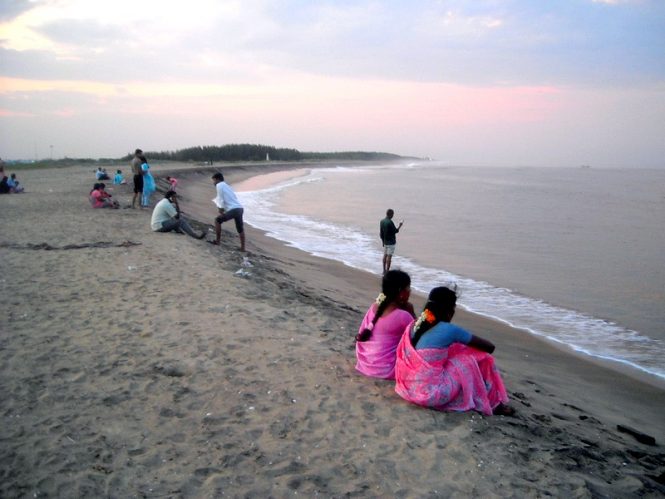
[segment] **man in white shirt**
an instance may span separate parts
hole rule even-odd
[[[153,211],[151,221],[151,227],[153,231],[162,232],[166,232],[175,231],[180,233],[184,232],[197,239],[202,239],[207,235],[205,231],[198,235],[185,219],[181,218],[180,211],[177,200],[177,195],[175,191],[169,190],[165,195],[163,199],[157,203]]]
[[[212,244],[219,245],[221,240],[221,224],[226,221],[233,219],[240,239],[240,247],[241,251],[245,252],[245,239],[243,219],[243,214],[244,210],[232,188],[228,184],[224,182],[224,177],[221,172],[217,172],[211,177],[216,186],[217,197],[213,201],[217,206],[219,213],[215,220],[216,240]]]

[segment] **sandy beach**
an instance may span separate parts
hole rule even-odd
[[[496,357],[517,416],[486,417],[476,413],[441,413],[409,405],[395,394],[393,383],[363,377],[355,372],[354,337],[362,316],[379,291],[380,278],[291,249],[253,229],[247,228],[248,253],[239,253],[236,232],[225,223],[221,248],[181,235],[151,232],[149,210],[92,210],[87,199],[97,165],[16,172],[28,192],[0,196],[0,296],[4,312],[0,337],[1,497],[544,497],[662,497],[665,492],[665,387],[655,381],[595,363],[481,316],[460,312],[454,321],[497,344]],[[214,188],[207,173],[199,174],[209,191],[196,181],[180,182],[181,206],[187,214],[210,224],[214,217]],[[261,172],[304,166],[221,166],[231,186]],[[131,202],[131,187],[107,185],[123,207]],[[156,175],[205,167],[154,164]],[[629,426],[654,438],[656,445],[642,443],[617,425]],[[418,310],[424,297],[412,297]]]

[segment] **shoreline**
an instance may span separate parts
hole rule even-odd
[[[356,374],[353,338],[363,313],[379,291],[379,277],[308,255],[248,227],[248,253],[240,254],[234,228],[226,226],[220,248],[181,235],[156,233],[149,229],[150,210],[92,210],[85,196],[94,181],[91,171],[75,168],[24,172],[19,176],[28,193],[0,197],[3,232],[0,241],[1,290],[7,315],[6,332],[0,338],[0,413],[4,419],[0,434],[5,451],[0,458],[0,496],[214,496],[281,497],[301,495],[393,497],[454,496],[653,496],[665,493],[664,392],[558,351],[503,324],[460,311],[455,322],[492,340],[497,346],[496,357],[517,417],[487,417],[474,413],[441,413],[407,404],[394,393],[394,384]],[[200,203],[204,220],[214,216],[212,183],[195,199],[189,199],[183,184],[183,210],[194,214]],[[656,437],[656,446],[647,445],[616,429],[620,423]],[[231,186],[258,170],[245,167],[238,171],[222,166]],[[124,206],[131,197],[129,185],[112,190]],[[414,307],[421,307],[423,296],[414,296]],[[167,173],[156,163],[155,176]]]
[[[627,362],[609,358],[605,358],[577,350],[573,347],[564,343],[513,325],[499,318],[489,316],[461,307],[458,312],[457,319],[460,311],[512,330],[517,331],[519,335],[526,335],[529,339],[543,344],[548,348],[552,348],[564,354],[570,355],[584,362],[607,369],[636,381],[665,392],[665,379]],[[197,169],[196,173],[205,175],[216,169],[223,169],[227,180],[233,185],[251,182],[259,176],[267,174],[329,167],[340,163],[327,164],[315,163],[302,164],[285,162],[274,164],[264,164],[220,165],[201,169]],[[201,214],[205,207],[197,204],[197,223],[206,224],[206,217]],[[354,272],[358,272],[374,277],[380,282],[380,277],[364,270],[352,268],[340,263],[340,265]],[[274,240],[261,230],[250,226],[252,232],[256,232],[261,241],[267,239]],[[277,243],[301,253],[299,249],[288,247],[285,242],[274,239]],[[262,250],[274,251],[274,245],[270,244],[268,250],[263,243]],[[413,292],[424,302],[425,294]],[[313,258],[323,261],[327,259],[307,254]],[[180,173],[190,174],[189,170],[180,170]],[[260,185],[256,187],[265,189],[266,185]],[[167,174],[176,173],[175,169]]]

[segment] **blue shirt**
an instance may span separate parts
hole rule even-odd
[[[422,335],[416,347],[416,350],[431,348],[446,348],[455,342],[467,344],[471,341],[472,334],[457,325],[447,322],[441,321]],[[413,330],[410,337],[413,338]]]

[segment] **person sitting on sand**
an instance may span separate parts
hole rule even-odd
[[[98,169],[96,173],[96,179],[99,180],[109,180],[109,177],[105,169],[103,169],[100,167],[98,167]]]
[[[113,202],[113,201],[108,195],[108,193],[103,193],[102,184],[98,183],[95,183],[92,190],[90,191],[89,198],[91,204],[93,208],[112,208],[116,209],[119,208],[119,204]]]
[[[113,199],[111,194],[110,193],[106,191],[106,186],[104,183],[100,183],[99,186],[99,190],[101,194],[101,197],[106,200],[112,204],[113,208],[119,208],[119,203]]]
[[[375,303],[371,305],[361,322],[356,340],[356,370],[367,376],[384,379],[395,379],[396,349],[406,326],[412,323],[415,317],[413,306],[409,301],[410,293],[410,278],[408,274],[400,270],[390,270],[382,278],[382,292],[378,297]]]
[[[245,252],[245,239],[243,219],[243,214],[244,210],[232,188],[224,181],[224,177],[221,172],[217,172],[211,177],[216,186],[217,197],[213,200],[218,209],[220,215],[215,218],[216,240],[211,244],[219,245],[221,241],[221,224],[226,221],[233,220],[240,239],[240,247],[241,251]]]
[[[120,169],[118,169],[115,174],[113,184],[118,185],[125,184],[126,182],[124,178]]]
[[[10,192],[10,188],[8,184],[8,177],[6,176],[2,176],[2,178],[0,181],[0,194],[9,194]]]
[[[446,287],[437,287],[432,290],[422,313],[416,322],[406,328],[398,346],[395,373],[396,382],[395,391],[404,399],[419,405],[443,411],[463,411],[474,410],[487,415],[495,414],[511,415],[515,410],[507,406],[508,398],[504,384],[491,355],[495,348],[491,342],[473,335],[460,327],[450,323],[455,311],[457,296],[454,291]]]
[[[203,239],[207,233],[204,230],[200,235],[195,232],[186,219],[182,218],[177,199],[177,195],[175,191],[169,190],[165,194],[164,198],[156,204],[151,217],[151,227],[153,231],[160,232],[168,232],[175,231],[180,233],[184,232],[197,239]]]
[[[15,173],[12,173],[7,181],[11,193],[20,193],[24,192],[24,187],[20,185],[20,183],[17,178]]]

